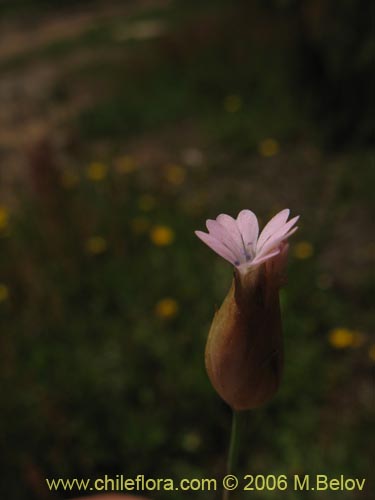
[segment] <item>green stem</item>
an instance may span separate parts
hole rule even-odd
[[[227,467],[226,474],[234,474],[237,468],[238,457],[239,451],[239,446],[241,430],[241,412],[233,410],[231,432],[229,449],[227,463]],[[224,489],[223,494],[223,500],[228,500],[230,495],[230,491]]]
[[[232,423],[230,441],[228,456],[227,463],[227,474],[232,474],[236,470],[237,466],[239,447],[240,422],[240,413],[234,410],[232,417]]]

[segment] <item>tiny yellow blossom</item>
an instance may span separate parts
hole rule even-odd
[[[194,452],[201,446],[202,440],[201,436],[196,432],[192,431],[185,434],[182,439],[182,445],[185,450],[189,452]]]
[[[125,155],[115,159],[114,164],[117,172],[121,174],[126,174],[131,173],[136,170],[136,164],[134,160],[135,159],[128,155]]]
[[[8,227],[9,217],[7,209],[4,207],[0,206],[0,231],[3,230],[4,230]]]
[[[62,186],[66,189],[72,189],[76,187],[79,183],[80,178],[78,174],[73,170],[69,169],[64,169],[61,175],[61,182]]]
[[[340,349],[351,347],[356,347],[356,338],[358,338],[358,332],[344,328],[335,328],[329,332],[328,339],[333,348]]]
[[[224,103],[224,108],[227,112],[232,113],[234,113],[240,110],[242,106],[242,98],[238,95],[236,95],[232,94],[234,95],[229,95],[225,98]]]
[[[375,362],[375,344],[372,344],[369,349],[368,353],[370,360],[373,360],[371,361]]]
[[[177,185],[181,185],[184,181],[186,177],[186,171],[182,166],[175,164],[170,164],[172,165],[167,165],[165,168],[165,178],[170,184]]]
[[[312,244],[306,241],[299,241],[294,247],[293,252],[295,257],[302,260],[310,258],[313,255],[314,251]]]
[[[145,217],[139,216],[134,218],[131,222],[131,226],[134,233],[138,234],[142,234],[148,231],[150,224],[149,220]]]
[[[178,313],[179,308],[178,304],[176,300],[172,298],[164,298],[157,302],[154,309],[155,313],[156,316],[162,319],[169,319],[175,317]]]
[[[0,283],[0,303],[6,301],[9,297],[9,291],[8,287],[4,284]]]
[[[156,201],[154,197],[151,195],[145,194],[141,196],[140,197],[138,201],[138,206],[141,211],[148,212],[152,210],[155,206],[156,205]]]
[[[88,166],[86,171],[87,177],[91,180],[95,182],[103,180],[107,175],[108,169],[107,165],[103,163],[99,162],[93,162]]]
[[[86,248],[87,252],[91,254],[96,255],[104,253],[107,249],[108,245],[106,240],[103,237],[99,236],[93,236],[88,239],[86,243]]]
[[[174,238],[174,234],[173,230],[169,227],[164,225],[156,225],[151,229],[150,234],[151,241],[156,245],[159,246],[165,246],[169,245],[173,242]]]
[[[276,155],[279,151],[280,147],[278,141],[272,138],[266,138],[260,142],[258,146],[258,150],[260,155],[266,157],[270,157]]]

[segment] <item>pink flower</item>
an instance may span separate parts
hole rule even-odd
[[[221,306],[215,313],[208,335],[205,353],[206,370],[213,386],[221,397],[235,410],[246,410],[261,406],[271,399],[278,389],[281,379],[283,367],[283,350],[281,317],[279,301],[279,290],[285,281],[285,269],[288,250],[287,238],[297,230],[296,223],[299,217],[295,217],[288,221],[290,209],[284,209],[272,218],[266,225],[260,235],[257,218],[251,210],[242,210],[236,219],[222,213],[216,219],[207,221],[208,233],[196,231],[197,236],[217,253],[235,266],[235,270],[232,285]]]
[[[282,250],[284,241],[298,229],[295,225],[300,216],[294,217],[288,221],[290,210],[286,209],[282,210],[267,223],[260,235],[257,217],[252,211],[245,209],[240,212],[236,219],[226,214],[221,214],[214,220],[208,219],[206,223],[208,233],[201,231],[195,231],[196,235],[213,250],[219,255],[235,266],[241,274],[246,273],[251,267],[256,266],[266,261],[279,254]]]

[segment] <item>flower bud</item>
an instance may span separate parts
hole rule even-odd
[[[198,231],[194,232],[205,244],[234,266],[235,271],[232,285],[225,300],[213,319],[207,342],[205,358],[208,375],[214,387],[222,398],[235,410],[244,410],[257,407],[268,401],[278,389],[281,377],[283,360],[282,333],[279,300],[279,289],[282,283],[288,248],[286,241],[298,229],[295,225],[299,217],[288,220],[290,209],[285,209],[276,214],[266,225],[260,234],[257,217],[251,210],[243,209],[235,219],[227,214],[220,214],[215,220],[207,219],[206,224],[208,233]]]
[[[235,410],[245,410],[258,407],[267,402],[278,390],[282,374],[283,360],[282,330],[279,299],[279,289],[282,282],[282,276],[287,253],[287,246],[284,242],[279,254],[258,266],[250,267],[246,273],[242,273],[236,269],[231,287],[222,305],[215,315],[209,332],[205,354],[205,362],[207,371],[212,384],[220,396]]]

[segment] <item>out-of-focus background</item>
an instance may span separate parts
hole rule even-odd
[[[371,66],[374,50],[369,2],[321,0],[182,1],[177,0],[101,1],[0,1],[0,368],[1,399],[0,426],[1,497],[12,500],[78,497],[78,492],[48,493],[44,478],[99,477],[109,475],[164,477],[220,477],[224,470],[231,412],[210,387],[202,361],[206,336],[215,307],[220,304],[231,282],[231,267],[201,244],[192,231],[204,228],[205,220],[223,212],[235,215],[245,207],[257,212],[262,224],[283,207],[301,215],[300,229],[292,238],[288,285],[282,292],[286,361],[282,389],[269,405],[250,414],[241,452],[241,472],[268,474],[317,474],[370,479],[369,447],[373,429],[373,369],[375,349],[371,311],[374,294],[371,213],[374,181],[370,138]],[[308,498],[310,494],[290,491],[258,492],[258,498]],[[180,499],[180,493],[153,493],[154,498]],[[370,497],[368,493],[340,493],[340,498]],[[214,494],[195,492],[194,498],[215,498]],[[319,492],[319,499],[331,498],[332,493]]]

